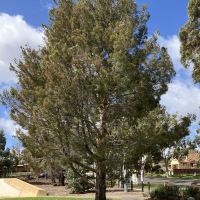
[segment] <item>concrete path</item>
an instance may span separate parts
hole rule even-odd
[[[153,183],[156,184],[161,184],[168,183],[174,185],[189,186],[191,186],[192,183],[198,181],[196,182],[200,182],[200,180],[198,179],[192,179],[176,178],[172,177],[168,178],[164,177],[145,177],[145,182],[149,182],[153,184]]]

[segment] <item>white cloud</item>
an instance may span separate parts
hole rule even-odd
[[[176,113],[177,112],[181,115],[185,115],[188,113],[195,114],[197,117],[198,122],[200,119],[200,90],[199,86],[194,84],[192,80],[191,69],[185,69],[180,62],[181,55],[180,54],[180,42],[178,37],[177,36],[173,36],[166,39],[162,37],[161,36],[159,40],[161,45],[167,47],[169,53],[171,57],[177,74],[176,77],[173,81],[173,82],[169,84],[169,88],[168,92],[164,95],[162,96],[161,100],[161,104],[165,106],[166,106],[168,112],[172,114]]]
[[[18,130],[19,128],[20,127],[13,122],[15,121],[9,120],[11,119],[5,117],[5,118],[3,117],[1,118],[0,119],[0,129],[3,129],[4,130],[6,134],[8,134],[12,136],[15,136],[17,128]]]
[[[159,43],[162,45],[160,46],[164,46],[168,48],[168,51],[173,61],[174,65],[176,71],[183,69],[183,67],[180,62],[181,57],[180,52],[180,43],[179,38],[175,35],[172,36],[167,38],[161,37],[159,39]]]
[[[44,44],[43,37],[43,32],[39,29],[34,28],[32,27],[24,21],[23,17],[19,15],[15,16],[11,16],[7,14],[1,12],[0,17],[0,87],[3,83],[5,85],[9,85],[16,82],[17,80],[15,74],[9,70],[9,67],[10,63],[13,63],[14,59],[18,59],[20,57],[21,51],[20,47],[22,46],[29,45],[29,46],[34,48],[38,48],[39,45],[43,45]]]
[[[189,82],[190,83],[185,82],[181,80],[177,80],[170,84],[169,83],[169,88],[168,92],[164,95],[162,97],[161,103],[167,107],[168,112],[172,114],[177,112],[181,114],[182,115],[187,115],[187,113],[191,113],[197,115],[199,120],[200,120],[200,112],[199,108],[200,104],[200,89],[196,86]]]
[[[22,16],[18,15],[14,16],[9,15],[5,13],[0,13],[0,93],[5,89],[11,85],[16,83],[17,79],[14,73],[9,70],[10,63],[14,63],[14,59],[19,59],[21,54],[21,46],[27,45],[33,48],[37,48],[40,46],[44,45],[43,34],[42,30],[33,27],[26,23]],[[8,113],[4,113],[4,114],[0,116],[0,129],[4,130],[6,134],[15,135],[16,131],[19,127],[9,118]]]

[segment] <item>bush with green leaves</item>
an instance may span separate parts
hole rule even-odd
[[[199,200],[200,198],[200,188],[196,187],[191,187],[193,186],[187,187],[183,190],[178,186],[160,186],[160,187],[154,190],[150,195],[152,200],[188,200],[190,197],[196,199],[194,200]]]
[[[200,188],[196,187],[187,187],[185,191],[183,192],[183,196],[186,198],[192,197],[196,199],[200,199]]]
[[[160,186],[160,187],[156,189],[152,192],[151,193],[150,195],[152,199],[159,200],[178,200],[180,196],[180,191],[179,187],[175,186]]]
[[[94,187],[94,186],[90,180],[90,176],[89,178],[85,173],[86,172],[80,171],[79,170],[80,175],[79,175],[72,170],[70,169],[68,170],[66,175],[68,188],[69,188],[71,189],[71,193],[83,193],[89,190]],[[81,175],[83,176],[80,176]]]
[[[10,149],[6,149],[6,138],[3,130],[0,130],[0,178],[4,178],[8,176],[9,176],[9,175],[15,168],[18,163],[17,157],[13,154],[11,153]]]

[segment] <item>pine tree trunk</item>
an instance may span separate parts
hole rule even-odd
[[[106,200],[106,168],[103,162],[98,160],[96,162],[96,189],[95,200]],[[100,114],[99,118],[100,120],[100,128],[101,136],[97,141],[98,147],[100,151],[100,153],[103,159],[105,158],[105,153],[101,147],[102,143],[102,138],[104,138],[106,134],[105,128],[104,117],[105,113],[105,109],[104,108],[100,108],[99,112]]]
[[[98,165],[97,164],[96,180],[96,191],[95,200],[106,200],[106,173],[103,167],[102,167]]]
[[[65,177],[63,171],[64,170],[60,171],[59,176],[59,186],[65,186]]]
[[[52,185],[56,185],[56,181],[54,169],[53,171],[51,168],[50,175]]]

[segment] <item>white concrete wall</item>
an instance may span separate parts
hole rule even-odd
[[[0,179],[0,197],[19,197],[20,195],[20,191],[16,189],[4,182],[4,179]]]
[[[0,197],[30,197],[45,196],[47,195],[46,191],[42,189],[27,183],[18,179],[14,178],[9,178],[7,179],[0,179]]]

